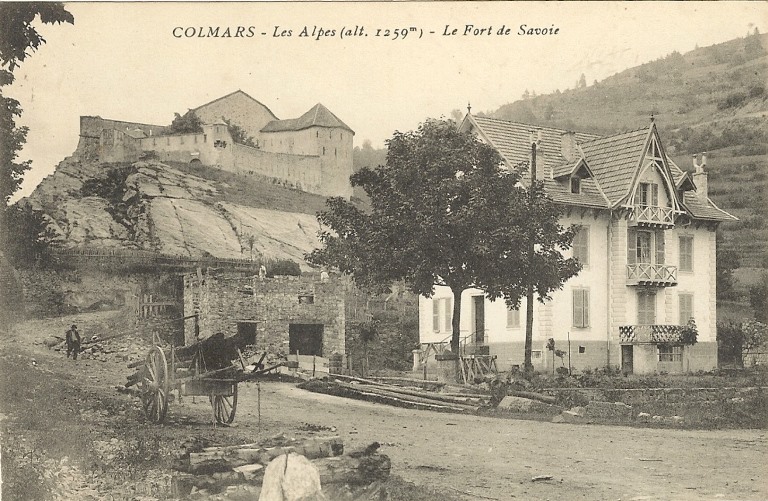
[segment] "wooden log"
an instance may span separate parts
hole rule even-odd
[[[359,389],[347,389],[352,393],[356,393],[362,397],[370,397],[362,399],[378,402],[383,402],[398,406],[423,410],[430,410],[446,412],[458,412],[462,413],[477,410],[474,407],[468,408],[458,406],[454,404],[440,403],[423,403],[415,402],[411,397],[401,396],[404,398],[382,395],[384,394],[364,391]]]
[[[387,455],[379,454],[372,454],[359,457],[352,457],[347,455],[330,458],[315,459],[311,463],[318,469],[321,485],[334,484],[366,485],[378,480],[385,480],[390,476],[391,462]]]
[[[385,390],[391,391],[438,400],[450,401],[449,398],[487,400],[489,396],[482,394],[458,393],[440,393],[404,388],[400,386],[388,384],[380,380],[389,379],[417,383],[421,380],[409,380],[402,378],[384,378],[368,379],[351,376],[333,374],[331,378],[346,381],[353,381],[361,383],[367,386],[378,387]],[[435,385],[444,386],[446,384],[428,381],[429,385]],[[459,400],[458,403],[463,403]]]
[[[537,393],[525,391],[512,391],[507,393],[512,396],[521,397],[539,401],[550,404],[555,404],[556,398],[552,396],[539,394]]]
[[[465,403],[447,402],[439,401],[435,399],[411,395],[378,388],[376,385],[354,385],[346,383],[336,383],[340,386],[355,391],[360,391],[382,396],[395,398],[403,401],[431,405],[439,405],[448,406],[457,409],[468,411],[475,411],[478,406]]]
[[[277,447],[231,447],[217,448],[197,453],[190,453],[189,462],[189,471],[193,473],[202,472],[223,471],[248,464],[256,463],[266,465],[275,457],[292,452],[302,455],[309,459],[335,456],[343,453],[343,441],[339,436],[319,438],[310,439],[294,444]]]
[[[365,385],[365,387],[372,387],[405,395],[425,398],[442,402],[454,403],[472,405],[478,405],[489,399],[480,395],[470,396],[461,396],[459,397],[439,394],[439,393],[409,389],[391,385],[375,384],[377,385]]]

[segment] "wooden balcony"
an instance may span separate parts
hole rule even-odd
[[[655,325],[628,325],[619,327],[619,340],[621,344],[661,344],[659,343],[672,344],[681,343],[681,331],[686,326],[680,325],[673,325],[657,324]]]
[[[657,228],[670,228],[674,227],[674,210],[669,207],[641,205],[635,205],[632,212],[632,216],[630,220],[630,224],[636,226],[652,227]]]
[[[627,285],[634,286],[648,286],[665,287],[678,285],[676,276],[677,270],[677,266],[659,264],[641,263],[627,265]]]

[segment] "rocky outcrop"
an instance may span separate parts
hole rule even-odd
[[[101,164],[79,153],[62,161],[54,173],[43,181],[26,202],[45,213],[49,222],[49,235],[63,247],[116,248],[120,247],[155,251],[164,254],[190,257],[211,256],[222,258],[247,258],[290,259],[303,264],[303,255],[319,245],[317,237],[318,224],[313,215],[258,208],[231,202],[220,196],[220,183],[186,173],[167,165],[151,160],[127,164]]]

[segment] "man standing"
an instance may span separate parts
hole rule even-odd
[[[71,352],[72,354],[73,360],[77,360],[77,356],[80,350],[81,338],[79,333],[75,324],[73,324],[70,329],[66,333],[67,357],[69,358]]]

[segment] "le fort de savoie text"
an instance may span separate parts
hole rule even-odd
[[[550,36],[559,34],[560,28],[553,24],[546,26],[532,26],[524,23],[513,27],[505,24],[481,26],[472,24],[456,25],[445,24],[442,29],[427,29],[416,26],[371,27],[362,25],[346,26],[339,28],[328,28],[321,26],[303,26],[299,29],[276,25],[267,30],[261,30],[254,26],[179,26],[173,28],[172,35],[176,38],[251,38],[260,36],[278,38],[291,37],[318,39],[333,37],[369,37],[405,38],[410,34],[410,38],[420,38],[425,35],[452,37],[510,36]]]

